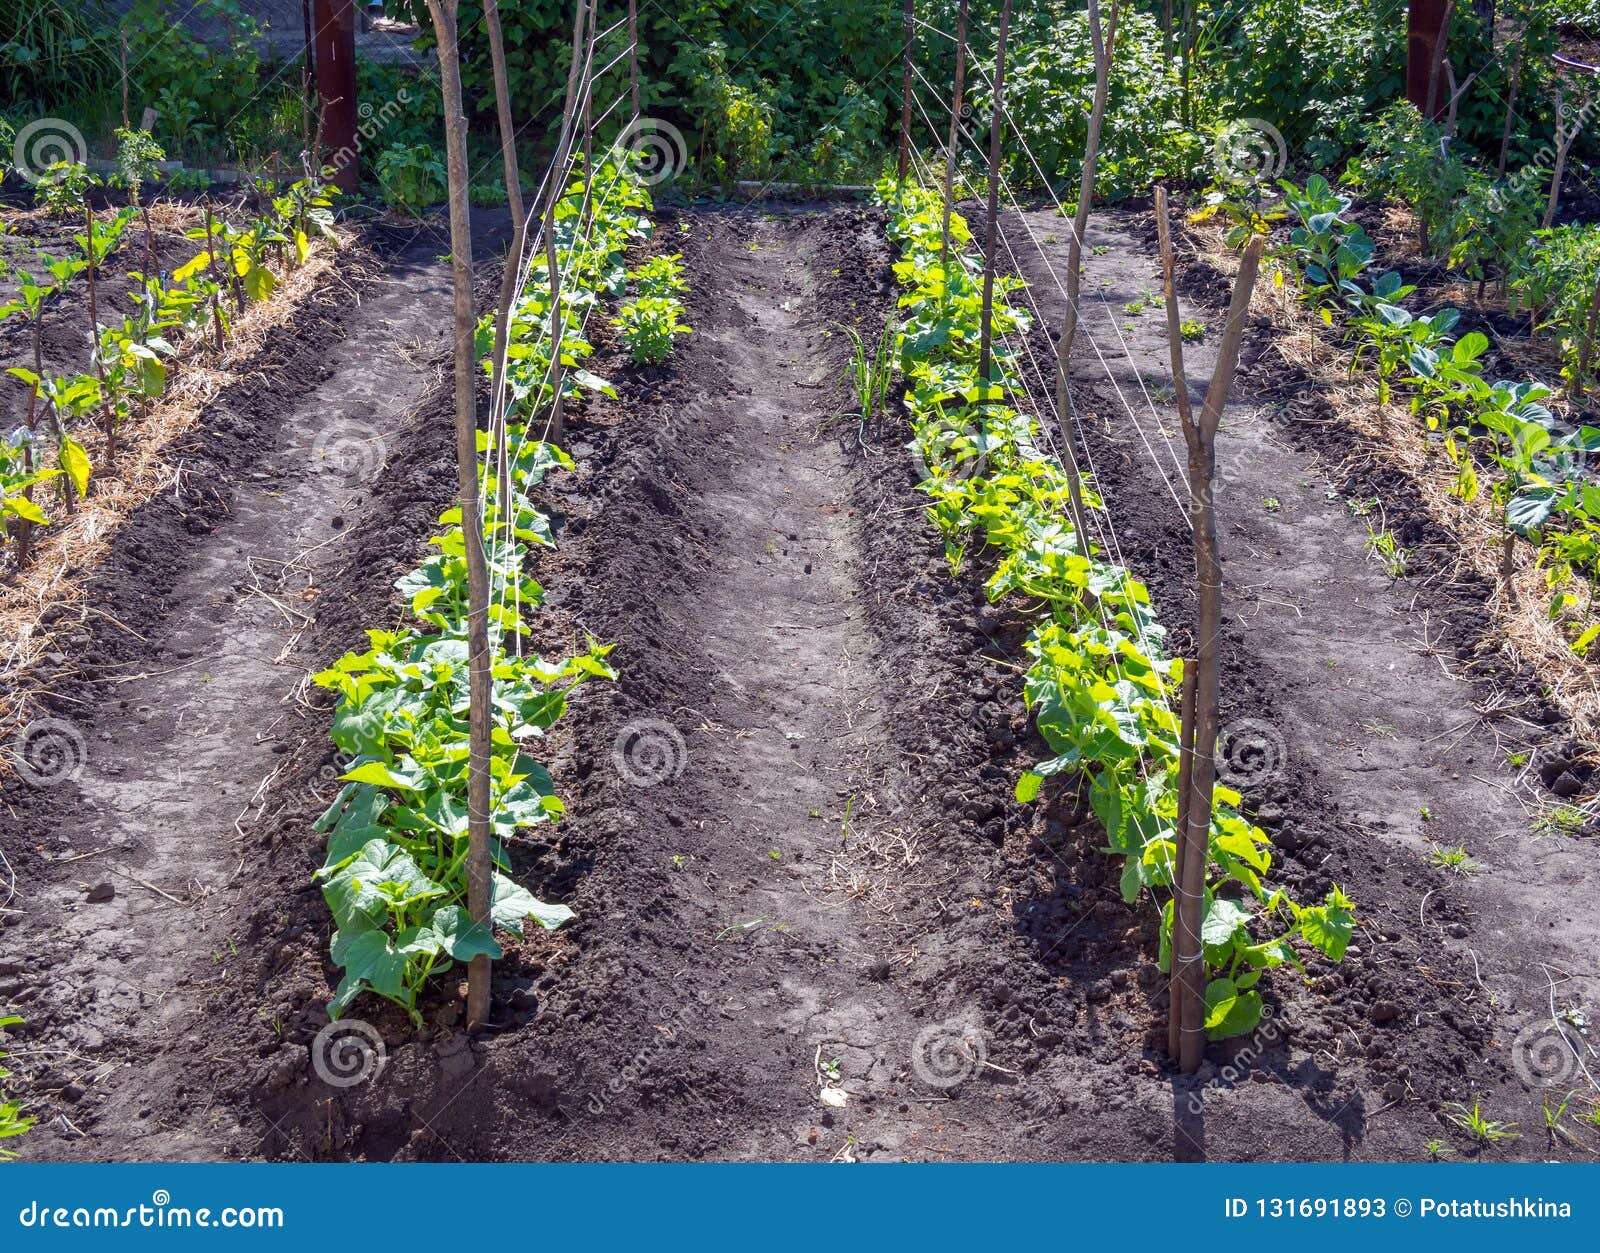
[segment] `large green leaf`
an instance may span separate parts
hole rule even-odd
[[[575,916],[574,912],[565,905],[542,902],[525,889],[504,875],[495,872],[492,877],[492,919],[495,924],[520,937],[524,934],[525,919],[531,917],[546,929],[556,929]]]

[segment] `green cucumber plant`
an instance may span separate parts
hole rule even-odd
[[[5,1099],[4,1087],[0,1087],[0,1140],[13,1139],[27,1132],[37,1122],[34,1117],[25,1115],[21,1101]],[[0,1016],[0,1032],[22,1024],[23,1019],[15,1015]],[[17,1153],[0,1147],[0,1161],[15,1160]],[[11,1072],[0,1064],[0,1084],[11,1076]],[[5,1059],[5,1054],[0,1051],[0,1063]]]
[[[1126,900],[1153,899],[1162,911],[1160,963],[1170,970],[1179,724],[1174,708],[1183,663],[1164,654],[1164,636],[1144,584],[1073,531],[1066,470],[1038,446],[1038,422],[1009,401],[1026,393],[1015,357],[997,351],[989,378],[977,378],[982,273],[969,256],[970,231],[958,215],[951,215],[952,245],[946,266],[942,205],[938,193],[885,178],[875,191],[901,259],[895,264],[903,322],[896,338],[916,451],[927,474],[919,488],[930,497],[929,517],[942,533],[952,569],[959,569],[974,546],[998,555],[985,587],[991,601],[1009,596],[1043,614],[1028,637],[1025,698],[1051,756],[1023,774],[1015,788],[1018,801],[1032,802],[1051,777],[1078,778],[1106,835],[1106,851],[1121,859],[1121,889]],[[1302,946],[1341,959],[1354,927],[1352,904],[1335,886],[1319,904],[1302,906],[1268,883],[1272,857],[1269,837],[1239,814],[1240,794],[1219,785],[1211,825],[1203,934],[1208,972],[1206,1030],[1213,1040],[1248,1033],[1266,1011],[1258,984],[1267,969],[1299,962]],[[992,323],[998,333],[1026,326],[1026,316],[1003,298],[1016,283],[1000,283]],[[1085,488],[1085,508],[1101,507],[1092,487]],[[954,448],[964,456],[937,455]]]
[[[627,277],[637,295],[644,297],[678,297],[687,291],[688,284],[684,278],[681,253],[656,255],[637,267],[627,270]]]
[[[466,910],[468,696],[466,536],[459,507],[442,514],[430,557],[396,583],[420,628],[368,632],[368,649],[347,654],[314,681],[338,693],[332,739],[350,765],[341,776],[343,787],[315,827],[328,838],[325,864],[316,876],[336,925],[329,952],[342,977],[327,1010],[337,1018],[364,992],[390,999],[420,1024],[419,996],[432,976],[479,955],[501,956],[495,928],[521,936],[529,918],[544,928],[557,928],[574,916],[569,906],[542,901],[512,880],[509,850],[519,831],[552,822],[564,812],[550,776],[528,748],[564,714],[571,691],[591,679],[615,679],[606,646],[589,639],[587,650],[561,661],[547,660],[507,641],[531,633],[522,613],[541,604],[544,590],[524,571],[532,550],[553,544],[549,521],[529,495],[550,470],[573,468],[565,452],[532,436],[531,427],[555,393],[548,380],[555,353],[549,331],[552,309],[542,256],[529,269],[534,280],[513,305],[507,356],[508,482],[500,482],[500,457],[487,457],[482,480],[484,542],[493,592],[490,617],[493,733],[491,739],[492,902],[489,923],[475,923]],[[604,293],[621,294],[626,246],[649,233],[649,196],[628,168],[609,161],[569,186],[558,203],[554,259],[563,271],[560,352],[575,389],[609,390],[609,385],[580,368],[590,351],[581,322]],[[492,374],[493,325],[486,319],[477,329],[483,369]],[[575,228],[585,198],[595,214],[587,235]],[[479,432],[479,452],[488,451],[489,432]]]

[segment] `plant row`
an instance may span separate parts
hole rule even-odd
[[[1514,596],[1515,542],[1520,537],[1535,545],[1550,595],[1548,611],[1553,622],[1570,619],[1579,602],[1569,589],[1574,572],[1591,579],[1600,571],[1600,488],[1594,480],[1593,455],[1600,450],[1600,428],[1561,422],[1546,404],[1552,389],[1533,381],[1486,379],[1483,358],[1490,341],[1479,331],[1455,337],[1459,313],[1447,307],[1425,317],[1410,313],[1402,302],[1415,290],[1392,271],[1372,276],[1374,244],[1361,227],[1346,216],[1351,201],[1315,175],[1301,188],[1284,181],[1285,203],[1297,222],[1278,257],[1296,268],[1304,300],[1316,306],[1329,326],[1341,318],[1347,340],[1355,345],[1351,371],[1370,361],[1378,377],[1378,403],[1387,406],[1398,387],[1455,467],[1454,495],[1469,502],[1487,490],[1502,529],[1501,586],[1508,597]],[[1582,655],[1600,634],[1600,625],[1566,621],[1573,649]]]
[[[552,248],[560,277],[558,306],[547,281],[549,254],[535,257],[508,323],[504,447],[490,448],[491,433],[479,432],[484,533],[492,591],[489,626],[493,681],[490,807],[493,864],[491,925],[474,922],[467,911],[469,697],[466,540],[459,507],[442,514],[432,556],[396,583],[417,623],[397,629],[368,631],[369,649],[347,654],[314,681],[338,693],[331,736],[350,763],[340,792],[315,826],[328,837],[324,867],[316,875],[336,924],[330,955],[343,974],[328,1013],[337,1018],[365,991],[399,1003],[419,1024],[418,995],[430,977],[478,955],[501,956],[495,926],[521,938],[528,918],[551,930],[575,916],[566,905],[543,902],[513,880],[506,846],[518,831],[551,822],[564,812],[547,769],[526,749],[564,714],[571,691],[592,678],[614,679],[607,646],[590,639],[587,652],[553,661],[524,650],[525,612],[539,607],[544,591],[525,569],[533,549],[553,545],[549,521],[530,496],[549,471],[573,467],[567,455],[537,432],[555,401],[613,389],[583,367],[593,350],[584,328],[593,309],[634,289],[633,306],[661,300],[676,308],[684,285],[677,257],[658,257],[630,272],[625,263],[627,247],[651,234],[649,195],[629,167],[608,161],[568,184],[555,208]],[[636,360],[660,360],[667,351],[639,330],[646,318],[618,319],[622,337]],[[485,317],[477,334],[483,369],[492,377],[493,320]]]
[[[206,208],[204,226],[189,230],[189,237],[205,241],[203,250],[168,276],[157,271],[153,237],[146,217],[146,270],[132,272],[131,310],[105,320],[97,285],[109,257],[124,241],[130,222],[145,210],[137,201],[106,219],[97,218],[87,202],[93,176],[77,165],[54,181],[60,199],[54,207],[83,221],[83,232],[74,236],[75,252],[59,257],[41,254],[42,274],[18,270],[15,299],[0,307],[0,318],[21,317],[31,333],[33,364],[6,371],[29,390],[25,423],[0,441],[0,562],[24,563],[33,529],[49,525],[57,506],[69,514],[90,492],[94,469],[82,438],[90,427],[100,430],[107,467],[115,464],[120,431],[134,412],[145,413],[167,388],[170,362],[191,345],[221,350],[232,319],[251,302],[268,299],[283,272],[306,261],[314,234],[332,240],[331,191],[317,180],[299,181],[270,201],[258,217],[237,227]],[[58,375],[44,371],[42,345],[44,316],[50,304],[80,278],[88,287],[88,357],[80,370]],[[47,484],[55,487],[54,505]]]
[[[1026,394],[1015,358],[998,344],[1006,334],[1027,332],[1027,314],[1004,299],[1021,281],[997,275],[992,323],[997,342],[990,377],[980,379],[981,271],[969,254],[970,232],[959,214],[951,214],[950,267],[944,262],[941,198],[934,192],[885,180],[876,189],[901,259],[895,264],[903,320],[896,339],[916,453],[927,474],[921,485],[954,572],[977,550],[995,558],[985,587],[992,602],[1008,597],[1038,617],[1027,639],[1026,701],[1052,756],[1024,774],[1015,788],[1019,802],[1036,799],[1046,779],[1061,775],[1082,785],[1107,837],[1106,852],[1121,859],[1121,890],[1126,901],[1151,900],[1162,908],[1160,964],[1170,971],[1179,725],[1174,709],[1183,662],[1166,656],[1147,588],[1126,569],[1104,559],[1090,539],[1072,529],[1068,475],[1058,460],[1040,450],[1038,421],[1011,402]],[[1264,1012],[1258,981],[1268,969],[1299,962],[1298,941],[1338,961],[1353,931],[1352,905],[1335,886],[1320,905],[1301,906],[1267,882],[1273,862],[1269,837],[1239,814],[1240,795],[1219,785],[1211,822],[1203,926],[1208,1036],[1218,1039],[1252,1031]],[[1099,500],[1085,488],[1085,511],[1101,508]]]

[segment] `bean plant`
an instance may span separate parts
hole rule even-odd
[[[973,549],[995,555],[986,586],[989,598],[1044,608],[1027,640],[1026,702],[1052,755],[1022,775],[1015,790],[1018,801],[1033,802],[1051,778],[1077,779],[1104,830],[1107,851],[1121,860],[1121,892],[1127,901],[1151,900],[1162,914],[1160,964],[1170,971],[1179,721],[1175,712],[1183,662],[1165,655],[1164,636],[1145,585],[1072,528],[1067,473],[1039,444],[1039,423],[1009,400],[1027,394],[1013,356],[996,352],[990,378],[977,377],[981,282],[966,222],[953,213],[948,270],[944,264],[942,199],[935,192],[885,179],[876,188],[901,258],[895,266],[904,321],[896,339],[916,448],[927,475],[921,485],[953,569],[964,563]],[[1218,785],[1211,826],[1203,933],[1208,973],[1206,1031],[1213,1040],[1249,1033],[1266,1012],[1258,981],[1274,966],[1300,964],[1304,947],[1341,959],[1353,929],[1353,905],[1335,886],[1319,904],[1301,905],[1269,883],[1273,855],[1269,837],[1240,814],[1241,795]],[[1025,326],[1025,316],[1001,297],[993,310],[996,334]],[[1101,507],[1088,486],[1085,509]]]

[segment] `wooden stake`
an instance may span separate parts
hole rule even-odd
[[[1237,363],[1264,242],[1259,236],[1250,240],[1243,254],[1213,375],[1198,419],[1192,410],[1184,365],[1166,192],[1158,185],[1155,196],[1174,392],[1188,452],[1190,520],[1194,541],[1199,608],[1196,658],[1185,670],[1185,706],[1180,742],[1180,808],[1185,824],[1179,835],[1172,944],[1173,1024],[1169,1035],[1183,1074],[1198,1070],[1204,1051],[1205,969],[1201,933],[1215,778],[1215,749],[1219,718],[1219,641],[1221,626],[1221,562],[1218,550],[1213,489],[1215,438]],[[1187,745],[1188,771],[1184,771],[1183,746]]]
[[[563,170],[575,143],[574,121],[583,70],[584,31],[588,0],[576,0],[571,55],[562,126],[553,158],[551,183],[546,200],[544,234],[546,245],[547,269],[551,293],[550,331],[552,367],[551,380],[553,389],[548,429],[548,441],[558,444],[564,439],[564,405],[562,395],[563,369],[560,360],[564,326],[562,313],[560,269],[556,252],[555,209],[565,191]]]
[[[1199,418],[1184,429],[1189,448],[1190,507],[1193,523],[1199,607],[1192,762],[1185,864],[1181,867],[1173,964],[1185,986],[1179,1060],[1182,1073],[1193,1074],[1201,1064],[1204,1048],[1205,966],[1201,939],[1204,894],[1215,778],[1215,750],[1219,721],[1219,651],[1221,628],[1221,561],[1218,549],[1213,490],[1216,434],[1236,367],[1264,241],[1257,235],[1245,247],[1214,371]]]
[[[315,74],[319,100],[320,125],[338,159],[333,182],[342,191],[352,194],[359,190],[360,176],[357,92],[355,57],[355,16],[352,0],[314,0]]]
[[[436,32],[445,122],[454,300],[455,433],[459,491],[468,569],[469,757],[468,762],[468,799],[469,847],[466,865],[469,912],[476,923],[491,925],[492,873],[490,826],[490,740],[492,695],[488,633],[488,579],[477,463],[476,360],[471,226],[468,197],[467,127],[462,98],[457,25],[458,0],[427,0]],[[486,1022],[490,1008],[491,960],[483,954],[469,964],[466,1026],[470,1031]]]
[[[1512,29],[1509,36],[1514,45],[1514,50],[1507,96],[1502,138],[1497,165],[1497,177],[1503,177],[1506,171],[1515,110],[1514,106],[1520,89],[1525,29],[1518,27]]]
[[[636,121],[641,115],[639,84],[637,7],[637,0],[629,0],[628,11],[628,25],[630,45],[630,74],[631,120]]]
[[[946,276],[946,291],[950,290],[948,278],[951,247],[950,233],[953,205],[954,178],[961,127],[961,116],[964,106],[964,84],[966,67],[968,0],[959,0],[956,34],[956,55],[950,128],[945,157],[944,197],[942,231],[942,268]]]
[[[315,158],[312,149],[312,118],[314,110],[315,91],[313,78],[314,42],[311,0],[302,0],[303,29],[304,33],[301,75],[302,113],[302,162],[305,167],[305,177],[309,180],[321,173],[311,164]]]
[[[1107,29],[1102,31],[1099,0],[1089,0],[1088,12],[1096,74],[1096,81],[1088,127],[1078,200],[1068,258],[1066,324],[1060,343],[1060,354],[1064,361],[1074,341],[1079,321],[1078,304],[1083,246],[1092,201],[1098,154],[1108,96],[1113,43],[1117,24],[1117,8],[1114,0]]]
[[[897,182],[903,185],[906,180],[908,171],[910,142],[914,32],[914,0],[904,0],[903,15],[902,78],[902,94],[897,173]]]
[[[115,406],[106,394],[107,380],[101,344],[97,297],[97,263],[93,212],[85,193],[84,208],[86,232],[86,281],[91,330],[91,350],[102,395],[102,413],[106,440],[108,465],[114,466],[116,457],[115,418]]]
[[[526,248],[527,226],[520,182],[520,172],[510,100],[506,60],[497,0],[483,0],[486,30],[490,48],[504,174],[512,231],[501,284],[494,337],[491,392],[492,406],[489,425],[490,449],[498,484],[498,500],[504,511],[509,502],[508,419],[505,389],[505,371],[511,310],[518,292]]]
[[[588,85],[583,94],[584,191],[581,220],[586,226],[591,220],[593,205],[592,201],[593,181],[593,103],[595,80],[596,28],[596,0],[588,0],[587,12],[586,60]]]
[[[1011,9],[1011,0],[1003,0],[996,46],[996,65],[993,83],[994,95],[991,118],[987,214],[978,375],[980,387],[987,384],[991,372],[993,287],[997,230],[1000,152],[1003,133],[1003,96],[1006,46]]]
[[[1567,125],[1567,110],[1564,91],[1559,85],[1555,94],[1556,116],[1555,140],[1556,144],[1556,159],[1546,206],[1541,225],[1543,229],[1549,229],[1553,223],[1558,206],[1567,157],[1582,129],[1582,123],[1589,110],[1591,96],[1585,89],[1581,104],[1571,113],[1571,125]]]
[[[122,127],[125,130],[131,129],[129,107],[128,53],[126,32],[122,31],[120,35],[121,95],[121,105]]]
[[[1178,871],[1186,862],[1194,748],[1194,713],[1196,678],[1196,667],[1192,661],[1184,659],[1180,703],[1179,761],[1177,787],[1177,810],[1175,827],[1174,890],[1178,887]],[[1181,1049],[1181,1028],[1184,1010],[1185,986],[1177,976],[1177,967],[1174,959],[1171,964],[1169,1020],[1169,1055],[1175,1059],[1179,1058]],[[1172,934],[1169,938],[1169,955],[1176,955],[1176,908],[1175,904]]]

